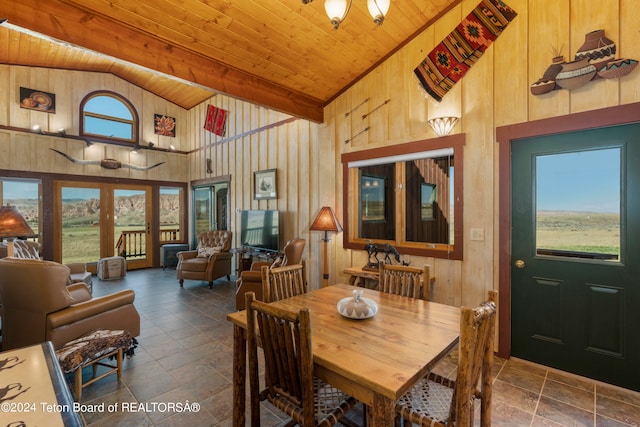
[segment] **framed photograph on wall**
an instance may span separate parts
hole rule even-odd
[[[277,199],[277,190],[276,169],[268,169],[270,170],[256,171],[254,173],[254,199]]]
[[[28,88],[20,87],[20,107],[23,108],[39,111],[50,113],[55,113],[56,104],[55,101],[55,94]]]

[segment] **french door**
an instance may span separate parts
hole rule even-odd
[[[70,182],[60,181],[54,184],[55,197],[54,221],[55,227],[54,258],[62,263],[83,262],[91,264],[96,262],[101,258],[117,255],[126,257],[129,269],[143,268],[152,266],[153,250],[151,231],[151,186]]]
[[[512,355],[518,357],[640,391],[640,339],[638,333],[640,322],[640,164],[640,124],[627,125],[512,141],[512,266],[511,277]]]

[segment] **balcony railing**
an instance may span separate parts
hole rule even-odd
[[[141,229],[139,230],[130,230],[122,231],[116,245],[116,254],[125,258],[140,258],[146,256],[146,229]],[[160,244],[163,244],[178,241],[179,229],[164,229],[160,231]]]

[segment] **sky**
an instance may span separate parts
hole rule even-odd
[[[538,210],[550,210],[613,213],[620,213],[620,161],[621,152],[619,148],[606,149],[538,156],[536,162],[536,197]]]

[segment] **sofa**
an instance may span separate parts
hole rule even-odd
[[[94,299],[84,283],[75,283],[68,286],[70,271],[67,266],[55,262],[31,259],[3,258],[0,262],[0,304],[2,304],[2,351],[6,350],[51,341],[56,350],[68,342],[98,329],[125,330],[134,337],[140,335],[140,317],[134,305],[135,294],[133,290],[124,290]]]
[[[231,261],[232,255],[230,251],[232,240],[232,232],[224,230],[209,230],[199,234],[197,238],[198,243],[196,250],[190,251],[182,251],[177,253],[178,263],[176,269],[176,274],[179,281],[180,287],[183,287],[184,279],[206,281],[211,289],[215,279],[225,276],[230,280],[231,270]]]
[[[306,242],[304,239],[294,238],[287,242],[284,247],[282,256],[278,257],[273,263],[258,261],[252,263],[250,269],[242,272],[236,283],[236,310],[245,310],[245,293],[250,292],[254,292],[257,299],[263,301],[262,274],[260,269],[264,266],[271,268],[299,264],[303,264],[302,257]]]

